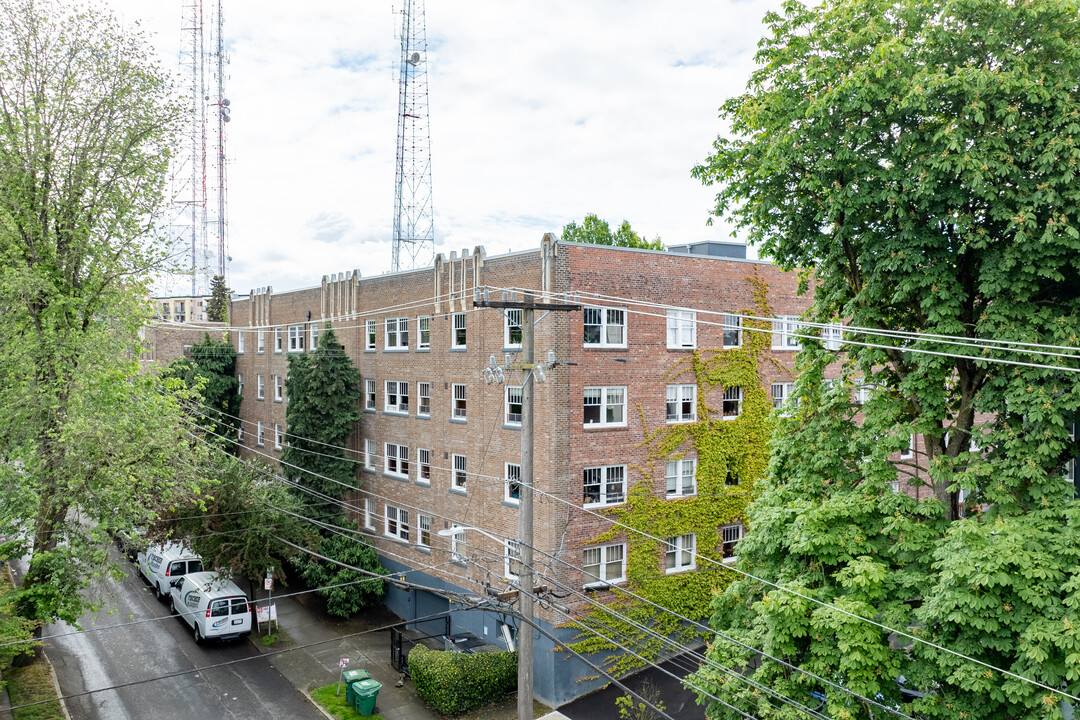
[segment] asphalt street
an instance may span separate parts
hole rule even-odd
[[[119,584],[107,579],[105,590],[113,595],[108,611],[79,619],[84,631],[135,621],[149,620],[120,627],[55,637],[46,641],[46,653],[54,665],[63,695],[71,697],[65,701],[74,720],[215,719],[221,718],[322,719],[322,715],[273,666],[271,659],[263,658],[246,638],[225,644],[196,645],[190,627],[179,618],[171,617],[166,602],[157,601],[133,564],[123,562],[126,575]],[[45,637],[75,631],[71,626],[60,624],[46,627]],[[240,660],[224,667],[204,669],[211,665]],[[111,690],[102,689],[129,683],[135,684]],[[162,677],[183,671],[175,677]]]

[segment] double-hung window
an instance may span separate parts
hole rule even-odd
[[[424,548],[431,548],[431,525],[432,519],[430,515],[422,514],[418,514],[418,522],[417,545]]]
[[[365,379],[365,409],[374,411],[376,408],[376,381],[372,378]]]
[[[264,446],[264,440],[265,436],[262,421],[257,421],[257,433],[256,442],[259,447]]]
[[[625,544],[613,544],[604,546],[585,548],[583,552],[583,570],[585,587],[594,587],[621,582],[625,580],[625,566],[626,548]]]
[[[854,402],[858,405],[865,405],[869,400],[874,389],[874,385],[860,385],[855,389],[854,396]]]
[[[407,445],[402,445],[391,443],[385,443],[384,472],[389,475],[404,478],[408,478],[409,470],[409,449]]]
[[[683,459],[666,462],[667,495],[670,498],[675,497],[690,496],[696,494],[696,459]]]
[[[260,354],[264,353],[265,349],[265,329],[257,329],[257,353]]]
[[[365,498],[364,502],[363,517],[363,525],[366,530],[374,531],[376,526],[376,504],[374,500],[370,498]]]
[[[909,459],[913,458],[915,449],[916,435],[910,433],[908,446],[900,451],[900,459]]]
[[[621,465],[591,467],[583,469],[583,504],[588,505],[610,505],[624,502],[626,495],[626,465]]]
[[[237,376],[238,385],[238,389],[237,394],[242,396],[244,388],[244,378],[243,373],[238,373]]]
[[[724,388],[722,407],[723,420],[738,418],[741,414],[743,399],[743,389],[739,387]]]
[[[387,412],[407,414],[409,411],[409,383],[405,381],[392,381],[386,381],[385,410]]]
[[[513,308],[505,310],[504,323],[504,347],[508,349],[517,348],[521,348],[522,344],[522,309],[518,308]]]
[[[245,335],[244,331],[238,331],[237,336],[237,353],[242,355],[245,351]]]
[[[771,383],[771,391],[774,409],[779,409],[784,408],[785,411],[789,410],[797,405],[797,399],[793,397],[794,389],[794,383],[788,382]]]
[[[431,412],[431,384],[428,382],[417,382],[418,399],[417,416],[429,417]]]
[[[302,352],[304,349],[304,344],[305,338],[303,325],[290,325],[288,329],[288,352]]]
[[[309,332],[309,350],[313,351],[317,349],[320,335],[320,329],[317,323],[312,323]]]
[[[274,327],[274,353],[278,354],[282,353],[283,349],[283,343],[284,343],[282,331],[280,327]]]
[[[451,536],[451,561],[463,564],[467,562],[467,558],[468,548],[465,530],[455,526],[453,534]]]
[[[738,543],[742,539],[744,530],[743,525],[741,523],[737,524],[726,525],[721,527],[722,551],[725,560],[735,557]]]
[[[364,439],[364,453],[363,457],[364,463],[364,468],[368,470],[375,470],[375,462],[377,458],[376,445],[375,441],[370,439]]]
[[[283,380],[281,375],[274,375],[274,400],[277,402],[282,402],[283,398]]]
[[[799,336],[800,324],[796,315],[779,315],[772,321],[772,349],[781,350],[797,350],[801,348],[801,342]]]
[[[430,316],[419,316],[417,319],[418,349],[430,349],[430,324],[431,320]]]
[[[584,345],[588,347],[626,347],[626,311],[622,309],[598,307],[585,307],[584,312]]]
[[[512,539],[505,540],[504,569],[504,577],[510,580],[515,580],[519,579],[523,571],[523,566],[521,547],[519,541]]]
[[[832,323],[822,328],[821,333],[822,338],[825,348],[829,350],[839,350],[843,341],[843,323]]]
[[[668,423],[689,422],[696,421],[696,396],[697,386],[692,384],[686,385],[668,385],[666,389],[666,417]]]
[[[467,419],[467,408],[466,385],[455,383],[452,386],[453,396],[452,419],[459,420],[463,420]]]
[[[245,434],[244,432],[243,421],[241,421],[237,427],[237,441],[241,443],[244,441]]]
[[[409,540],[409,511],[387,504],[385,507],[386,512],[385,521],[385,535],[394,538],[408,542]]]
[[[626,387],[584,387],[584,426],[592,425],[597,427],[612,426],[627,426],[625,410],[626,398]]]
[[[403,317],[399,318],[387,318],[385,321],[385,349],[390,350],[395,350],[408,349],[409,344],[408,329],[408,318]]]
[[[419,469],[417,482],[423,484],[430,484],[431,476],[430,449],[418,448],[418,461]]]
[[[1068,423],[1067,427],[1069,431],[1069,445],[1070,451],[1075,455],[1066,463],[1063,477],[1067,481],[1075,484],[1076,474],[1077,458],[1073,449],[1076,438],[1076,429],[1077,423]]]
[[[669,309],[667,313],[667,349],[691,349],[696,347],[696,312],[691,310]]]
[[[505,425],[520,426],[522,421],[522,394],[523,390],[521,386],[514,387],[508,386],[505,391]]]
[[[678,536],[670,537],[666,540],[665,563],[666,572],[671,573],[694,569],[696,562],[696,536],[693,532]]]
[[[265,395],[265,389],[264,376],[261,374],[257,374],[257,400],[263,400]]]
[[[284,435],[280,424],[275,424],[275,434],[274,445],[275,449],[280,450],[282,449]]]
[[[742,335],[741,331],[742,323],[742,317],[738,315],[728,314],[724,314],[722,317],[723,347],[726,349],[742,347]]]
[[[521,468],[520,464],[512,463],[505,463],[505,483],[504,500],[509,503],[516,504],[520,503],[521,477]]]
[[[365,322],[365,351],[373,351],[376,349],[377,333],[377,321],[374,319],[367,319]]]
[[[451,347],[455,349],[462,349],[466,348],[466,313],[454,313],[452,316],[452,328]]]
[[[462,492],[466,491],[467,471],[466,457],[464,455],[452,454],[453,468],[453,484],[452,489]]]

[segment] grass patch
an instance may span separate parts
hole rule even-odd
[[[14,720],[66,720],[59,701],[54,700],[57,696],[48,665],[43,661],[39,660],[26,667],[10,667],[5,669],[4,676],[13,706],[46,700],[53,701],[13,711]]]
[[[310,694],[314,701],[324,710],[337,720],[355,720],[363,717],[346,705],[346,689],[343,682],[340,688],[340,695],[336,695],[338,684],[334,683],[315,689]],[[379,713],[368,717],[378,720],[385,720]]]

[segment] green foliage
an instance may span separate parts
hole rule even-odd
[[[749,90],[720,109],[733,131],[694,174],[719,188],[716,213],[730,215],[772,258],[816,281],[812,320],[965,337],[981,346],[1003,340],[1075,347],[1080,339],[1080,188],[1074,180],[1080,156],[1080,14],[1072,0],[1017,2],[909,0],[830,0],[808,7],[788,1],[782,15],[770,13]],[[845,346],[842,384],[823,384],[824,368],[842,356],[805,339],[797,392],[799,415],[781,420],[763,493],[748,510],[751,531],[740,546],[740,567],[772,582],[1069,692],[1080,693],[1080,624],[1076,578],[1080,572],[1073,488],[1061,479],[1064,461],[1078,452],[1066,429],[1080,411],[1080,385],[1076,373],[985,362],[992,358],[1039,362],[1034,355],[877,336],[855,338],[881,347]],[[716,629],[890,705],[901,702],[897,679],[928,694],[903,709],[926,718],[1061,718],[1059,700],[1038,688],[918,643],[900,652],[886,631],[754,580],[742,578],[715,600]],[[754,678],[802,702],[821,691],[832,717],[879,717],[867,704],[767,661],[753,671]],[[753,714],[765,714],[764,702],[703,668],[694,681]],[[741,666],[750,659],[747,653],[717,637],[709,654],[723,664]],[[914,432],[927,451],[913,461],[893,462]],[[866,406],[852,408],[851,388],[865,382],[878,387]],[[893,492],[887,484],[901,478],[914,487],[917,498]],[[737,716],[713,704],[710,717]],[[1076,368],[1076,360],[1054,357],[1053,364]]]
[[[660,715],[656,710],[662,713],[667,709],[661,699],[662,695],[659,689],[646,679],[641,685],[636,694],[656,708],[655,710],[633,696],[627,693],[616,698],[615,703],[620,717],[624,720],[660,720]]]
[[[238,393],[239,385],[235,375],[236,363],[236,350],[227,340],[214,341],[207,332],[202,340],[190,347],[190,358],[180,358],[172,362],[165,372],[165,376],[180,379],[188,389],[198,392],[202,398],[196,418],[196,423],[207,432],[206,439],[235,455],[237,451],[236,435],[240,424],[239,413],[242,398]]]
[[[321,493],[340,499],[349,488],[357,485],[356,464],[345,457],[345,447],[362,416],[358,406],[362,397],[361,376],[328,323],[319,340],[318,348],[311,352],[290,355],[286,389],[289,401],[286,410],[286,445],[282,454],[282,468],[286,476]],[[314,502],[310,496],[305,496],[305,502]]]
[[[517,652],[478,653],[472,654],[431,650],[418,643],[410,652],[408,658],[409,668],[418,696],[443,716],[462,713],[498,700],[517,688]]]
[[[697,384],[697,422],[662,426],[646,432],[644,444],[648,451],[646,463],[635,467],[642,479],[629,490],[626,503],[603,512],[623,525],[662,539],[695,532],[700,560],[695,571],[668,575],[662,572],[665,544],[614,525],[591,542],[611,542],[626,531],[628,587],[635,593],[685,617],[705,619],[712,596],[724,588],[732,575],[715,566],[723,557],[719,526],[741,521],[768,464],[768,439],[773,429],[772,405],[763,388],[759,362],[771,343],[769,334],[746,330],[742,347],[719,350],[697,350],[677,361],[667,375],[668,381]],[[606,668],[618,675],[642,666],[642,661],[591,633],[590,629],[610,638],[634,638],[630,643],[637,653],[651,660],[670,654],[672,646],[636,628],[597,607],[575,621],[583,631],[572,647],[582,653],[607,652]],[[683,645],[702,640],[705,633],[619,592],[604,606]],[[654,494],[655,482],[666,477],[666,462],[681,458],[693,450],[697,457],[697,495],[671,500]],[[742,387],[744,400],[739,418],[726,421],[706,402],[711,390],[726,387]],[[757,306],[744,311],[747,315],[770,316],[766,286],[756,275],[746,278]],[[746,328],[763,328],[761,321],[746,321]],[[738,484],[728,485],[729,476],[739,478]]]
[[[346,701],[346,690],[336,682],[313,690],[310,694],[315,703],[336,720],[354,720],[359,717],[354,708],[349,706]],[[371,720],[384,720],[383,716],[377,713],[370,716]]]
[[[207,306],[207,320],[213,322],[227,322],[230,298],[231,292],[225,283],[225,278],[220,275],[216,275],[212,278],[210,287],[211,291],[211,296]]]
[[[633,231],[628,221],[624,220],[618,229],[613,234],[607,221],[602,220],[595,214],[588,214],[580,226],[573,220],[563,228],[562,237],[564,241],[643,249],[664,250],[665,248],[658,235],[650,241],[643,238]]]
[[[320,593],[327,600],[327,613],[341,617],[348,617],[369,606],[379,603],[385,594],[386,581],[368,576],[337,564],[301,554],[297,559],[303,579],[309,586],[324,588]],[[337,531],[325,530],[317,547],[318,553],[334,560],[375,573],[387,574],[372,546],[362,537],[354,524],[338,519],[335,526]]]

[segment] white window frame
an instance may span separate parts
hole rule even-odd
[[[797,315],[777,315],[772,322],[772,331],[773,329],[771,348],[774,350],[797,351],[801,349],[801,339],[797,337],[800,333],[801,324]]]
[[[591,348],[627,348],[627,308],[614,308],[602,306],[586,306],[584,310],[583,339],[583,346]],[[597,341],[589,342],[589,327],[597,328]],[[611,340],[610,336],[617,327],[621,340],[615,341]]]
[[[916,442],[916,434],[912,433],[909,436],[909,442],[907,448],[900,451],[900,459],[906,460],[914,457],[915,446]]]
[[[467,330],[466,313],[462,312],[460,313],[453,313],[451,317],[451,349],[465,349],[467,346]]]
[[[520,505],[521,469],[521,464],[506,462],[504,466],[504,501],[509,504],[516,505]],[[514,486],[517,486],[517,497],[514,496]]]
[[[371,470],[375,470],[375,464],[374,462],[377,456],[376,449],[376,445],[374,439],[364,439],[364,469]]]
[[[431,534],[432,516],[425,514],[417,514],[417,531],[416,544],[418,547],[431,549]]]
[[[667,483],[666,492],[667,498],[691,497],[697,494],[696,478],[697,460],[690,458],[683,458],[678,460],[669,460],[666,464],[666,479]]]
[[[665,573],[670,574],[692,570],[696,569],[696,533],[688,533],[667,538],[665,542]]]
[[[586,386],[584,390],[583,405],[583,427],[627,427],[626,407],[627,403],[627,386]],[[584,408],[593,405],[599,406],[599,421],[589,422],[584,416]],[[616,420],[608,420],[609,413],[616,408],[618,408],[620,418]],[[591,396],[598,393],[599,403],[589,403]],[[621,402],[613,399],[616,397],[613,393],[621,394]]]
[[[821,335],[824,347],[829,350],[836,351],[840,349],[843,342],[843,322],[831,323],[824,326],[821,330]]]
[[[745,529],[741,522],[726,525],[719,527],[719,533],[721,542],[720,547],[721,553],[723,557],[722,563],[729,563],[734,562],[737,557],[737,548],[738,544],[745,535]]]
[[[257,400],[264,400],[265,386],[264,377],[261,373],[257,375]]]
[[[780,410],[781,414],[785,414],[798,405],[797,398],[793,398],[795,382],[776,382],[771,384],[771,392],[774,410]]]
[[[367,319],[365,322],[365,351],[376,351],[377,335],[377,321],[374,319]]]
[[[305,338],[304,327],[302,324],[288,325],[288,353],[304,352],[304,342]]]
[[[468,476],[466,455],[452,454],[452,485],[451,490],[462,493],[467,492],[467,477]]]
[[[264,441],[265,435],[263,425],[261,420],[257,422],[257,439],[256,437],[257,446],[261,447],[264,446]]]
[[[283,435],[282,428],[281,424],[275,423],[275,429],[274,448],[277,450],[281,450],[283,445]]]
[[[395,351],[408,350],[409,346],[409,317],[394,317],[384,319],[384,349],[388,351]]]
[[[384,445],[384,474],[394,477],[405,479],[409,478],[410,463],[409,448],[407,445],[400,445],[395,443],[387,442]]]
[[[508,580],[515,581],[520,579],[521,572],[524,568],[520,542],[515,539],[508,538],[504,542],[504,577]]]
[[[244,387],[244,377],[242,372],[237,373],[238,389],[237,394],[242,396]]]
[[[743,343],[742,316],[735,314],[722,314],[722,334],[723,348],[728,349],[741,348]],[[731,343],[728,342],[729,334],[733,329],[735,333],[735,340]]]
[[[237,439],[238,443],[243,443],[245,435],[244,430],[244,422],[242,419],[237,426]]]
[[[409,511],[389,504],[385,504],[384,529],[384,535],[387,537],[408,542],[410,541],[409,515]]]
[[[245,335],[244,331],[238,331],[237,338],[237,354],[245,354]]]
[[[467,420],[467,386],[462,383],[453,383],[451,387],[452,389],[452,411],[451,418],[458,421]]]
[[[278,354],[282,353],[284,343],[282,334],[280,326],[274,328],[274,353]]]
[[[667,310],[667,348],[678,350],[696,348],[696,311],[672,308]]]
[[[417,417],[430,417],[431,413],[431,383],[426,381],[417,382]]]
[[[871,396],[875,388],[875,386],[871,384],[863,384],[855,387],[853,399],[855,405],[862,406],[869,402]]]
[[[385,412],[406,415],[409,413],[409,383],[405,381],[386,380],[384,388],[385,388],[384,407]]]
[[[282,376],[278,374],[274,374],[274,400],[277,402],[283,402],[283,383]]]
[[[520,427],[522,422],[523,402],[523,386],[506,386],[504,394],[504,424],[513,427]],[[512,398],[512,393],[516,393],[516,403]],[[512,408],[517,405],[517,413],[513,413]],[[516,419],[513,418],[516,414]]]
[[[375,523],[377,511],[374,499],[368,498],[364,498],[363,525],[364,529],[371,531],[375,531],[376,527]]]
[[[733,420],[741,416],[745,395],[742,387],[732,387],[724,388],[721,409],[723,420]],[[735,413],[731,414],[727,412],[727,403],[732,402],[737,403]]]
[[[418,448],[417,455],[418,473],[416,482],[419,484],[430,485],[431,479],[431,469],[430,450],[426,448]]]
[[[257,330],[257,354],[263,354],[265,351],[265,330],[261,328]]]
[[[430,330],[431,316],[417,316],[417,349],[430,349]]]
[[[622,504],[626,501],[627,493],[627,465],[586,466],[582,471],[583,507],[595,507]],[[589,500],[590,494],[587,488],[592,487],[597,489],[591,494],[595,499]]]
[[[596,546],[583,548],[582,565],[584,584],[584,588],[598,588],[626,581],[626,543],[617,543],[607,545]],[[609,567],[618,562],[619,570],[616,576],[610,577]],[[589,557],[591,553],[595,553],[597,562],[592,564]],[[593,567],[597,569],[596,573],[587,572],[589,567]],[[590,581],[589,577],[596,578]]]
[[[468,560],[467,556],[468,546],[466,534],[466,530],[456,525],[452,527],[453,532],[450,536],[451,544],[451,561],[457,563],[466,564]]]
[[[519,308],[509,308],[503,310],[504,320],[503,324],[504,328],[504,349],[521,349],[523,337],[523,310]],[[519,337],[518,342],[513,342],[513,328],[517,328]]]
[[[1076,476],[1077,459],[1075,455],[1066,462],[1063,477],[1067,481],[1075,485]],[[1066,423],[1069,430],[1068,436],[1071,443],[1075,443],[1077,423]]]
[[[309,330],[309,350],[313,351],[317,349],[320,336],[320,329],[318,323],[311,323]]]
[[[697,421],[697,386],[693,384],[671,384],[666,386],[666,419],[668,424],[684,423]],[[686,412],[687,403],[689,403],[689,413]]]
[[[376,410],[377,394],[377,386],[375,378],[367,378],[365,381],[365,410]]]

